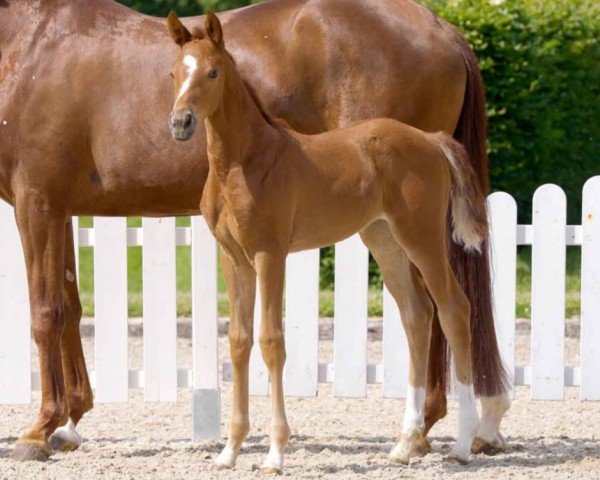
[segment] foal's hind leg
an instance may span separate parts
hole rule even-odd
[[[423,220],[414,218],[391,219],[390,225],[394,237],[405,249],[410,259],[420,271],[429,292],[438,309],[440,324],[454,356],[456,376],[458,383],[459,409],[459,431],[457,441],[449,457],[463,463],[468,461],[472,445],[479,423],[473,386],[470,341],[470,304],[465,294],[459,285],[450,266],[447,255],[445,227],[441,221],[437,226],[435,220],[423,225]]]
[[[386,286],[396,301],[401,314],[401,319],[407,335],[410,357],[409,383],[402,430],[399,440],[390,453],[391,460],[407,464],[411,457],[428,453],[421,450],[417,442],[422,435],[424,424],[425,393],[430,332],[433,313],[432,303],[421,283],[418,273],[402,248],[394,239],[386,221],[377,221],[361,232],[361,237],[372,253],[380,268]]]
[[[75,429],[83,414],[93,408],[93,396],[84,357],[79,327],[82,315],[82,311],[77,284],[76,273],[76,253],[74,247],[72,223],[69,218],[66,225],[65,238],[65,263],[64,286],[65,324],[61,340],[62,367],[65,380],[67,398],[69,409],[69,419],[67,424],[56,429],[49,439],[50,447],[56,451],[72,451],[79,447],[82,439]]]

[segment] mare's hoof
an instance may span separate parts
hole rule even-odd
[[[483,439],[479,437],[475,437],[472,446],[471,450],[473,454],[478,454],[483,453],[483,454],[492,456],[505,451],[506,447],[500,441],[494,442],[490,442]]]
[[[261,475],[274,475],[272,474],[280,475],[282,474],[282,470],[276,467],[261,467],[260,472]]]
[[[81,436],[74,430],[71,430],[63,427],[58,429],[50,436],[49,441],[50,448],[54,451],[69,452],[77,450],[82,442]]]
[[[11,458],[15,460],[22,461],[38,461],[43,462],[47,461],[50,456],[50,452],[49,449],[43,448],[37,444],[25,443],[18,443],[11,454]]]

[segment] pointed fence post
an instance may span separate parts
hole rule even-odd
[[[367,360],[366,356],[367,338],[368,266],[368,251],[357,234],[335,245],[334,339],[334,392],[336,397],[366,397],[367,373]]]
[[[15,219],[14,208],[0,199],[0,353],[0,404],[28,404],[31,400],[30,316],[27,278],[23,251]]]
[[[191,219],[192,244],[191,248],[192,266],[192,334],[193,356],[193,441],[220,438],[220,404],[218,350],[218,315],[217,292],[217,245],[203,217],[196,216]]]
[[[95,360],[96,382],[95,397],[99,403],[126,402],[128,398],[128,301],[127,278],[127,218],[94,217],[94,250]]]
[[[287,356],[284,374],[284,390],[286,395],[297,396],[316,396],[318,384],[319,303],[319,263],[320,251],[316,249],[292,254],[288,256],[286,268],[285,301],[286,316],[285,321],[285,339]]]
[[[401,316],[395,299],[384,285],[383,295],[383,398],[405,398],[408,383],[409,369],[409,355],[407,338],[401,320]]]
[[[503,192],[497,192],[490,195],[487,201],[490,220],[490,254],[494,315],[498,344],[503,362],[508,372],[511,385],[510,395],[514,398],[515,356],[515,326],[516,288],[517,206],[513,197]]]
[[[177,336],[176,313],[176,259],[175,255],[176,239],[175,218],[142,218],[143,238],[143,312],[144,396],[146,401],[177,401]]]
[[[565,378],[564,359],[565,303],[566,245],[566,198],[562,189],[556,185],[548,184],[537,188],[533,198],[533,223],[531,325],[531,398],[542,400],[562,400],[564,395]]]
[[[600,400],[600,176],[595,176],[588,180],[584,186],[583,191],[582,225],[581,288],[581,328],[580,332],[581,344],[581,382],[580,395],[582,400]]]

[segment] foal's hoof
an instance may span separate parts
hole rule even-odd
[[[431,445],[427,439],[426,437],[420,437],[417,441],[415,447],[414,446],[415,455],[421,457],[422,457],[430,453],[431,453]]]
[[[49,444],[52,450],[55,451],[69,452],[78,449],[82,442],[81,436],[77,433],[75,429],[66,426],[56,429],[49,439]]]
[[[455,454],[451,453],[448,456],[444,457],[444,461],[448,463],[453,464],[464,466],[467,466],[469,463],[469,459],[462,458]]]
[[[479,437],[475,437],[472,446],[471,450],[473,454],[477,454],[481,453],[492,456],[505,451],[506,449],[506,444],[499,439],[498,438],[492,441],[487,441]]]
[[[38,461],[43,462],[47,461],[51,453],[49,448],[44,448],[38,444],[26,443],[20,443],[15,446],[13,451],[11,454],[11,458],[15,460],[22,461]]]
[[[276,467],[270,466],[262,466],[260,470],[260,474],[263,475],[274,475],[272,474],[280,475],[282,474],[282,470]]]
[[[213,464],[216,470],[229,470],[234,468],[235,464],[236,463],[223,461],[217,458],[214,462]]]

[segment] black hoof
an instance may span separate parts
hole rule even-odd
[[[18,443],[15,447],[11,455],[12,459],[20,461],[36,461],[43,462],[47,461],[50,455],[49,451],[37,445],[33,444],[23,443]]]

